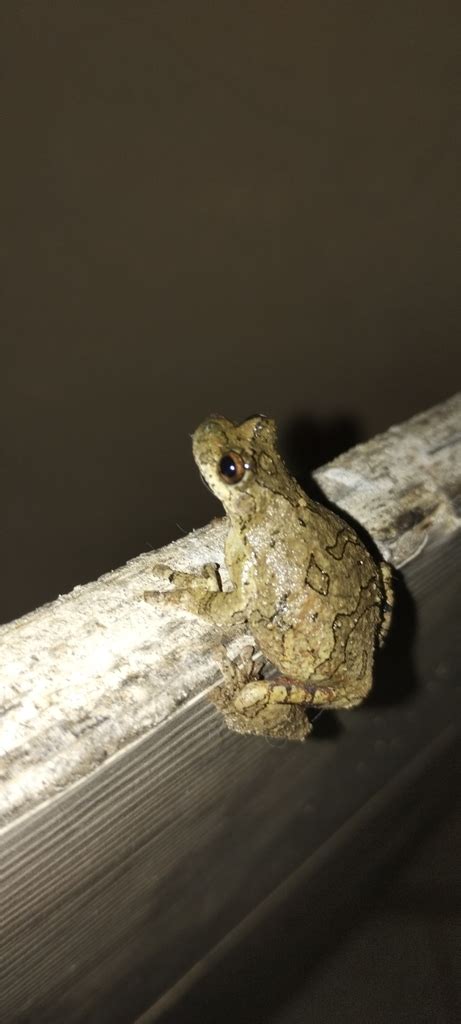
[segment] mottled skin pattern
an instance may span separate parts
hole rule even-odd
[[[275,679],[252,678],[248,666],[239,674],[234,666],[228,681],[211,696],[226,716],[229,725],[240,731],[302,739],[310,730],[304,706],[348,708],[360,703],[371,688],[374,650],[377,638],[383,639],[388,626],[392,595],[390,568],[384,563],[377,565],[352,528],[330,510],[308,498],[288,472],[276,448],[275,423],[258,415],[238,425],[222,417],[214,416],[206,420],[193,435],[193,454],[204,480],[224,504],[230,524],[225,546],[225,561],[234,589],[223,593],[217,566],[207,564],[199,575],[174,572],[163,566],[163,571],[174,585],[175,590],[145,595],[148,599],[169,601],[218,623],[247,622],[264,658],[279,671]],[[242,479],[229,480],[220,472],[221,460],[230,453],[241,469]]]

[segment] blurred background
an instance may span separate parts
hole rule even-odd
[[[2,134],[2,384],[1,621],[8,620],[152,547],[158,547],[221,511],[200,481],[191,454],[189,433],[212,410],[237,419],[262,411],[278,419],[289,464],[312,468],[357,442],[451,395],[460,384],[458,275],[460,151],[455,96],[459,7],[453,2],[383,5],[354,1],[225,4],[169,2],[18,3],[4,0],[1,40],[6,110]]]

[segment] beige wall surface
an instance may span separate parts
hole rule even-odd
[[[457,100],[459,5],[453,2],[383,5],[353,2],[215,4],[205,0],[143,4],[104,0],[92,4],[4,1],[1,38],[5,112],[0,170],[2,206],[1,456],[2,488],[0,523],[2,577],[0,620],[6,620],[206,521],[218,508],[200,482],[190,454],[190,431],[212,410],[239,419],[258,411],[273,415],[280,424],[292,467],[318,464],[349,445],[448,396],[460,387],[459,216],[460,145]]]

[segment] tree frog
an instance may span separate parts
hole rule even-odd
[[[224,592],[218,566],[207,563],[198,574],[176,572],[166,567],[161,568],[175,589],[146,594],[146,599],[173,603],[216,624],[245,624],[254,638],[264,662],[272,665],[272,679],[256,673],[252,659],[240,671],[233,667],[211,696],[231,727],[241,732],[303,739],[311,730],[305,707],[350,708],[361,703],[371,688],[375,643],[383,641],[389,625],[392,602],[392,578],[390,566],[384,562],[376,563],[352,527],[329,509],[308,497],[289,473],[277,449],[275,422],[259,414],[238,424],[221,416],[210,416],[193,433],[193,455],[203,479],[224,505],[229,524],[225,545],[225,561],[233,589]]]

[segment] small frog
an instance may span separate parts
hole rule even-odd
[[[255,416],[237,424],[221,416],[213,416],[204,421],[193,434],[193,455],[204,480],[223,503],[230,522],[225,545],[225,561],[233,588],[224,592],[218,566],[207,563],[198,574],[176,572],[166,567],[159,568],[175,586],[173,590],[146,594],[146,599],[174,603],[217,624],[247,624],[265,660],[276,670],[275,678],[256,676],[251,657],[240,671],[233,667],[224,683],[215,689],[210,697],[223,712],[229,725],[239,731],[301,739],[311,731],[305,707],[349,708],[361,703],[371,688],[375,640],[382,642],[388,629],[392,602],[391,566],[382,561],[378,566],[351,526],[327,508],[308,497],[287,470],[277,449],[275,422],[263,416]]]

